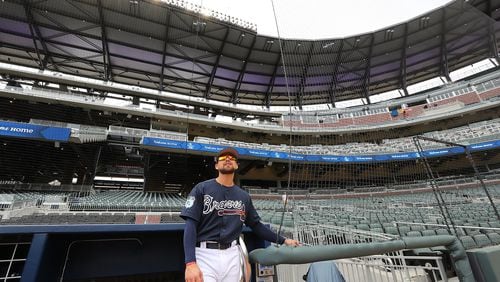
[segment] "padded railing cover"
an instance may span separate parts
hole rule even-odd
[[[427,248],[431,247],[444,246],[450,251],[450,255],[453,261],[457,275],[460,281],[465,282],[474,282],[475,280],[465,251],[461,243],[456,237],[448,235],[439,235],[437,236],[415,237],[405,237],[400,239],[382,242],[351,244],[290,247],[286,246],[271,246],[267,248],[253,250],[250,254],[250,261],[265,265],[290,264],[302,264],[320,261],[367,256],[386,253],[406,249]]]

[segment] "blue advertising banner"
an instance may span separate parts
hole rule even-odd
[[[32,124],[12,122],[0,121],[0,136],[5,136],[23,138],[35,139],[39,139],[53,141],[58,141],[67,142],[69,139],[71,133],[71,129],[67,128],[51,127]]]
[[[216,153],[225,148],[225,146],[218,145],[204,144],[198,143],[200,146],[201,147],[197,150],[200,151],[211,152]]]
[[[257,149],[241,148],[234,148],[242,155],[270,159],[275,159],[288,160],[289,158],[295,161],[333,163],[356,163],[377,162],[401,160],[410,160],[420,157],[417,152],[413,152],[395,153],[391,154],[346,156],[322,155],[310,155],[281,152]],[[215,153],[226,147],[221,145],[212,145],[193,142],[176,141],[149,137],[143,137],[142,144],[146,146],[155,146],[176,149],[186,149],[194,151],[210,152]],[[435,149],[424,151],[423,154],[427,157],[440,157],[465,153],[465,149],[461,147],[450,147],[452,148]],[[469,151],[490,150],[488,149],[500,148],[500,140],[468,145]]]
[[[473,144],[468,146],[470,150],[470,151],[474,151],[487,150],[495,148],[500,147],[500,140],[496,140],[498,141],[482,142],[484,143]]]
[[[144,137],[144,145],[153,146],[163,147],[175,149],[184,149],[185,147],[185,143],[187,142],[172,140],[158,138]]]
[[[269,158],[271,153],[273,152],[269,151],[256,149],[247,149],[248,154],[254,156],[258,157]],[[241,153],[239,150],[238,152],[241,154]]]

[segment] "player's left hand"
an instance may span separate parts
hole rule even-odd
[[[289,246],[298,247],[296,246],[301,246],[300,242],[296,240],[292,239],[286,239],[284,242],[285,245]]]

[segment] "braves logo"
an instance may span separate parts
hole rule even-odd
[[[226,215],[231,216],[240,216],[240,220],[244,223],[246,214],[245,210],[245,206],[241,200],[237,201],[235,200],[231,200],[215,201],[212,196],[208,195],[204,195],[204,199],[203,214],[208,214],[216,210],[218,216],[222,216]]]

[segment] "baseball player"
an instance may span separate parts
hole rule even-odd
[[[225,148],[218,153],[215,162],[215,168],[218,172],[218,177],[197,184],[191,192],[181,213],[181,217],[185,219],[186,223],[184,233],[184,247],[186,268],[185,277],[185,282],[233,282],[240,281],[241,274],[240,255],[238,243],[238,238],[242,232],[243,224],[249,226],[253,232],[263,239],[271,242],[293,246],[299,246],[299,241],[288,239],[278,235],[260,222],[260,218],[255,209],[248,193],[234,183],[234,174],[238,167],[237,161],[239,156],[238,152],[233,148]]]

